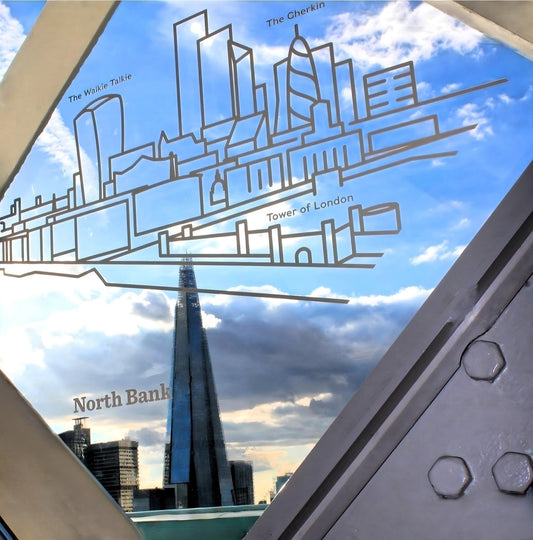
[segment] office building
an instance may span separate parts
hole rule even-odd
[[[233,483],[233,497],[235,505],[243,505],[254,504],[253,466],[251,462],[238,460],[240,461],[230,461],[231,476]]]
[[[124,440],[92,444],[86,449],[86,465],[95,477],[122,508],[125,511],[133,511],[133,504],[134,492],[139,486],[138,441]]]
[[[276,477],[275,488],[275,495],[277,495],[284,487],[292,476],[292,472],[291,474],[290,472],[283,475],[281,475]]]
[[[173,488],[153,488],[151,489],[139,489],[134,491],[133,510],[134,512],[141,511],[176,509],[176,490]]]
[[[85,454],[86,450],[91,443],[90,428],[85,427],[84,421],[87,417],[74,418],[74,429],[59,434],[59,436],[62,440],[81,461],[85,462]]]

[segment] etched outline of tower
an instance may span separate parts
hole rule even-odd
[[[207,10],[203,11],[180,21],[174,24],[174,39],[178,119],[178,135],[183,136],[192,133],[198,137],[201,126],[202,105],[201,101],[200,68],[198,60],[198,39],[207,36],[208,29]],[[181,79],[180,64],[185,74],[183,84]]]
[[[74,125],[78,162],[81,180],[83,204],[100,200],[104,197],[104,184],[110,180],[109,158],[113,156],[124,152],[124,119],[122,97],[116,93],[98,98],[85,107],[74,119]]]
[[[181,290],[175,308],[174,352],[171,381],[173,398],[169,408],[169,425],[170,441],[165,459],[168,463],[168,473],[164,481],[166,485],[176,486],[177,507],[199,507],[233,505],[231,472],[227,458],[206,333],[202,323],[198,293]],[[180,268],[179,288],[196,290],[196,282],[193,267],[185,262]]]
[[[294,36],[289,46],[287,57],[274,64],[275,111],[274,118],[274,132],[277,134],[300,129],[307,126],[316,129],[315,114],[318,105],[327,112],[327,126],[332,127],[350,123],[357,119],[357,110],[353,63],[351,59],[336,62],[332,43],[327,43],[311,48],[305,37],[301,35],[297,24],[294,24]],[[346,102],[345,107],[341,107],[342,93]]]
[[[289,111],[289,128],[293,128],[311,122],[311,107],[321,100],[320,89],[314,60],[312,52],[306,40],[299,35],[298,26],[295,24],[295,36],[290,44],[287,62],[287,100]]]
[[[217,139],[222,136],[228,136],[235,122],[242,118],[252,116],[265,109],[266,89],[263,85],[256,86],[254,69],[253,52],[251,48],[233,41],[232,24],[210,31],[208,27],[207,9],[174,24],[174,38],[178,116],[178,136],[182,137],[192,134],[197,139],[206,140]]]

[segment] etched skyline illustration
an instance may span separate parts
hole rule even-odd
[[[161,486],[167,430],[176,299],[191,290],[180,292],[179,268],[191,258],[209,345],[228,460],[253,461],[255,501],[268,500],[274,477],[294,472],[474,236],[532,159],[533,63],[424,2],[326,1],[320,9],[303,13],[310,3],[241,1],[235,2],[121,2],[67,90],[0,203],[0,368],[57,434],[70,428],[77,397],[89,413],[92,443],[128,438],[138,442],[141,489]],[[0,2],[0,26],[6,29],[0,48],[0,75],[30,32],[45,2]],[[165,400],[140,401],[155,388]],[[122,406],[112,407],[114,395],[122,397]]]
[[[475,128],[475,123],[442,130],[442,119],[434,108],[441,102],[506,82],[500,79],[430,99],[419,100],[414,62],[405,62],[365,74],[362,81],[363,96],[356,92],[353,58],[337,58],[333,42],[311,46],[296,24],[285,58],[272,65],[272,79],[259,82],[254,67],[254,51],[234,38],[232,24],[211,30],[206,9],[174,24],[175,66],[177,107],[177,135],[162,131],[158,140],[128,149],[125,144],[127,109],[119,93],[102,94],[80,110],[74,120],[78,167],[68,192],[48,199],[36,194],[34,205],[23,207],[20,199],[13,200],[8,214],[0,217],[1,267],[5,274],[22,276],[34,272],[77,277],[95,269],[106,283],[106,269],[169,264],[177,267],[185,258],[193,265],[254,267],[337,268],[372,268],[383,254],[379,237],[398,234],[402,227],[401,209],[393,194],[383,193],[383,202],[367,206],[349,190],[360,178],[414,161],[452,157],[458,152],[442,146],[443,141]],[[148,287],[148,282],[125,271],[112,285]],[[298,228],[287,227],[290,218],[312,213],[316,217]],[[261,211],[266,222],[258,227],[249,217],[251,213]],[[292,202],[294,206],[278,211],[276,205]]]

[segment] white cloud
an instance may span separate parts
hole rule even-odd
[[[264,284],[266,285],[254,286],[244,286],[244,285],[233,287],[227,289],[228,293],[235,292],[243,292],[261,295],[270,295],[291,296],[286,292],[281,290],[272,285]],[[202,306],[228,306],[234,302],[241,295],[215,295],[202,298]],[[271,298],[267,296],[258,299],[269,309],[273,309],[283,304],[292,303],[293,300],[281,298]],[[316,295],[323,296],[320,292]],[[315,292],[313,290],[312,296]]]
[[[69,176],[78,170],[77,163],[75,137],[65,124],[59,112],[55,110],[47,125],[35,143],[37,147],[48,155],[52,162],[60,165],[64,175]],[[1,80],[25,38],[23,27],[17,19],[11,16],[9,8],[0,2],[0,57],[0,78]]]
[[[462,86],[458,83],[450,83],[448,84],[442,88],[441,92],[444,94],[445,94],[457,91]]]
[[[221,321],[214,314],[202,312],[202,321],[204,328],[208,329],[211,328],[216,328]]]
[[[209,326],[208,337],[228,449],[259,459],[273,443],[280,453],[315,441],[358,387],[368,372],[430,291],[419,287],[407,287],[389,295],[373,295],[354,297],[348,306],[207,295],[201,298],[204,326]],[[100,396],[114,389],[118,391],[129,387],[148,388],[168,380],[172,351],[172,310],[175,301],[155,291],[136,292],[107,288],[91,275],[78,279],[46,278],[48,287],[40,276],[17,279],[0,278],[0,288],[8,290],[13,283],[20,289],[26,284],[37,296],[17,302],[16,294],[11,296],[9,308],[30,319],[20,326],[11,343],[0,341],[0,355],[8,348],[12,353],[1,361],[16,375],[17,384],[46,419],[57,418],[58,431],[68,429],[73,396],[88,395]],[[116,440],[127,433],[140,439],[144,426],[155,426],[162,436],[167,403],[146,406],[118,408],[92,415],[89,425],[99,440]],[[161,476],[162,451],[153,446],[145,449],[143,444],[143,482],[156,484]],[[293,470],[303,457],[299,455],[289,466],[280,454],[263,465],[270,470]],[[271,285],[256,288],[256,292],[283,293]],[[320,287],[314,294],[335,296],[330,289]],[[27,364],[20,365],[21,350]]]
[[[263,229],[269,226],[277,224],[283,224],[284,233],[287,234],[291,232],[291,228],[286,226],[291,216],[287,216],[288,212],[294,209],[292,201],[282,201],[265,208],[247,213],[248,229]],[[262,247],[268,246],[268,238],[265,243]]]
[[[94,290],[104,288],[103,282],[92,272],[81,278],[69,278],[52,275],[34,274],[23,277],[4,277],[0,272],[0,285],[2,289],[2,303],[4,307],[11,305],[16,308],[22,301],[40,299],[49,294],[61,293],[62,297],[71,302],[75,302],[85,299],[89,299],[94,296]],[[59,271],[75,276],[84,271],[84,267],[63,265]],[[27,268],[21,266],[17,268],[9,268],[10,273],[19,269],[23,276]],[[37,265],[31,268],[37,271],[42,269]]]
[[[255,406],[249,409],[244,409],[223,413],[221,415],[221,419],[225,422],[242,423],[257,422],[274,425],[279,424],[286,421],[286,418],[275,414],[278,409],[282,407],[286,409],[301,407],[308,407],[313,400],[321,401],[325,399],[330,399],[332,394],[326,392],[311,396],[303,396],[297,399],[293,402],[279,401],[264,403]]]
[[[264,285],[260,286],[252,287],[240,286],[229,289],[235,291],[248,291],[261,294],[273,295],[277,295],[288,296],[289,294],[271,285]],[[267,309],[271,310],[283,304],[292,302],[293,301],[281,298],[273,298],[265,297],[260,300],[266,305]]]
[[[493,136],[493,131],[488,119],[478,105],[473,103],[467,103],[457,111],[457,116],[462,122],[462,126],[477,125],[474,129],[468,132],[476,139],[479,140],[485,139],[486,135]]]
[[[519,102],[523,102],[527,101],[533,97],[533,86],[529,86],[522,96],[518,97],[519,96],[511,96],[505,93],[502,93],[497,96],[499,102],[505,105],[510,105],[515,104]],[[493,104],[496,106],[496,103]]]
[[[423,253],[410,259],[411,264],[416,265],[454,258],[458,257],[462,252],[466,246],[457,246],[454,248],[450,248],[447,241],[444,241],[440,244],[432,246],[425,249]]]
[[[6,292],[2,299],[2,311],[11,314],[10,319],[3,320],[0,336],[0,366],[11,376],[21,375],[27,366],[34,364],[41,365],[45,354],[56,349],[60,349],[70,345],[80,347],[88,346],[89,341],[99,334],[103,339],[113,337],[139,337],[148,332],[170,332],[173,326],[172,314],[172,301],[163,293],[151,291],[133,292],[109,288],[103,285],[94,274],[77,279],[70,279],[35,275],[19,279],[0,277],[1,290]],[[98,346],[91,342],[90,347]]]
[[[431,84],[425,81],[421,81],[417,82],[417,94],[419,99],[423,101],[423,100],[428,99],[434,96],[434,92],[432,87]]]
[[[193,23],[190,27],[191,32],[198,38],[203,38],[204,36],[204,32],[202,26],[198,23]]]
[[[286,45],[280,46],[271,46],[264,44],[254,45],[254,61],[259,65],[263,65],[270,66],[274,64],[287,57],[288,50]]]
[[[341,89],[341,96],[343,107],[350,106],[353,104],[353,91],[351,87],[347,86]]]
[[[435,159],[431,160],[431,166],[434,167],[440,167],[445,165],[445,162],[441,159]]]
[[[452,252],[452,257],[455,258],[459,257],[466,248],[466,245],[459,245],[461,246],[456,246]]]
[[[469,226],[470,226],[471,222],[468,218],[463,218],[459,220],[459,222],[454,225],[453,228],[455,230],[463,229]]]
[[[236,242],[235,237],[230,235],[231,236],[216,236],[198,241],[193,238],[192,241],[186,242],[188,252],[196,252],[201,254],[224,253],[233,253],[236,249]]]
[[[25,38],[23,27],[18,20],[11,16],[10,9],[4,4],[0,3],[0,80],[2,79],[12,61]]]
[[[38,366],[43,367],[43,362],[44,354],[42,350],[37,348],[33,345],[29,334],[23,329],[18,328],[8,333],[0,336],[0,369],[9,377],[13,379],[23,374],[26,369],[30,366]]]
[[[36,141],[36,148],[38,148],[47,154],[51,161],[61,166],[64,175],[68,176],[79,170],[76,153],[76,144],[74,135],[65,124],[58,110],[56,110],[52,115],[47,125]]]
[[[503,103],[507,104],[511,103],[513,101],[511,97],[504,93],[499,95],[499,98]]]
[[[432,289],[426,289],[416,286],[410,286],[401,289],[395,293],[388,295],[366,295],[356,296],[349,298],[349,304],[357,306],[380,306],[423,301],[432,291]],[[311,296],[315,296],[333,298],[346,298],[346,296],[334,294],[329,288],[322,286],[312,291]]]
[[[410,262],[414,265],[418,265],[423,263],[432,262],[436,261],[445,251],[447,246],[447,242],[442,242],[441,244],[429,247],[425,249],[423,253],[417,256],[410,259]]]
[[[107,291],[103,291],[97,296],[69,309],[59,310],[55,312],[47,319],[41,335],[44,343],[46,339],[55,341],[63,336],[75,335],[83,330],[92,333],[99,333],[106,336],[135,336],[146,330],[153,329],[170,330],[172,326],[170,316],[167,320],[154,319],[133,308],[137,304],[143,305],[143,297],[148,293],[144,291],[140,293],[125,292],[114,298]]]
[[[533,96],[533,86],[529,86],[525,92],[522,96],[518,97],[509,96],[508,94],[504,93],[499,94],[498,97],[499,101],[505,105],[514,104],[518,102],[524,102],[530,100]]]
[[[533,85],[530,85],[525,93],[520,99],[520,101],[526,101],[532,98],[533,96]]]
[[[494,109],[496,106],[496,102],[494,98],[492,97],[488,99],[487,99],[485,103],[486,106],[490,109]]]
[[[464,202],[456,200],[448,200],[438,204],[427,209],[426,214],[433,217],[436,213],[443,214],[441,213],[455,212],[463,210],[467,207]]]
[[[424,113],[420,110],[416,110],[416,111],[409,115],[410,120],[414,120],[421,117]]]
[[[327,40],[335,42],[337,49],[354,58],[361,68],[367,68],[373,66],[381,66],[385,67],[409,60],[415,61],[426,60],[443,50],[452,50],[461,54],[465,54],[476,50],[483,35],[426,4],[420,4],[412,10],[408,2],[391,2],[386,4],[379,13],[368,15],[345,13],[335,16],[332,23],[327,30]]]
[[[361,296],[350,299],[350,304],[364,306],[369,306],[388,305],[415,302],[420,302],[426,299],[432,291],[432,289],[426,289],[416,286],[411,286],[402,288],[397,292],[390,295],[375,295]]]

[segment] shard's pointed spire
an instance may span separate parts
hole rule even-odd
[[[233,504],[231,475],[226,453],[207,339],[202,323],[200,302],[196,288],[196,279],[192,265],[186,260],[180,269],[179,286],[185,290],[180,291],[175,312],[175,325],[173,371],[171,384],[173,400],[169,412],[170,439],[169,472],[169,484],[178,484],[178,505],[185,507],[199,507],[229,505]]]

